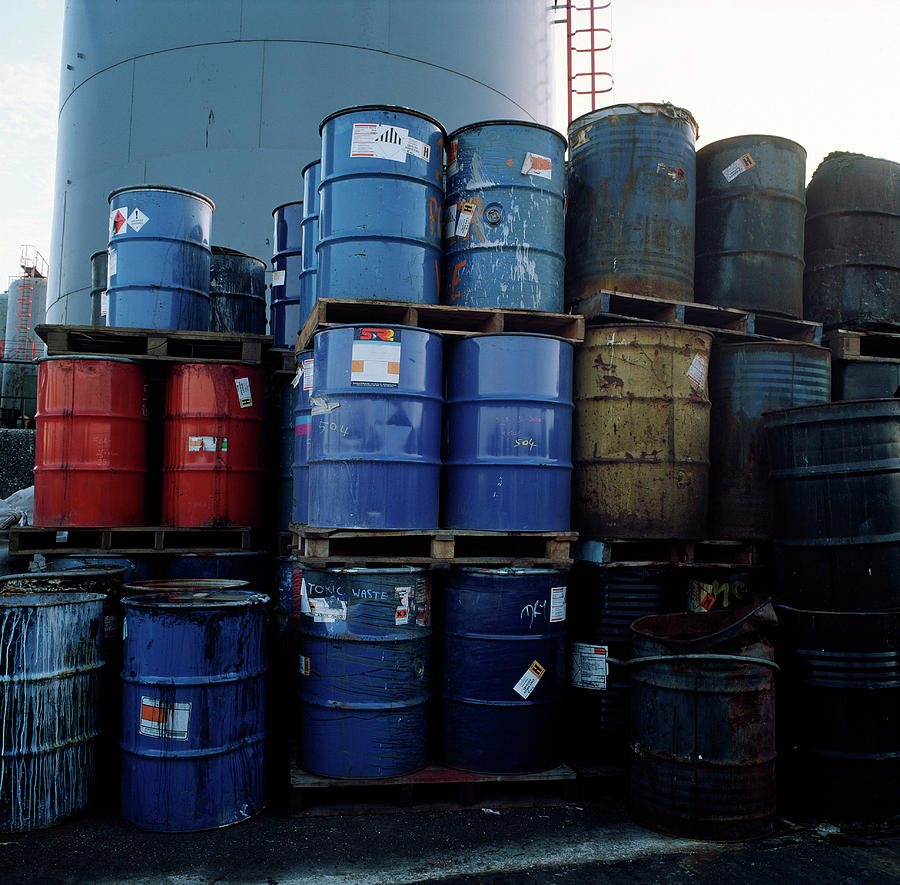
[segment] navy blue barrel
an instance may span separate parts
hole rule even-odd
[[[693,302],[696,183],[695,173],[697,125],[689,111],[666,104],[618,104],[591,112],[571,121],[568,132],[570,149],[566,230],[566,303],[572,304],[602,289]]]
[[[448,176],[444,223],[444,276],[442,303],[476,307],[518,308],[559,312],[563,310],[564,256],[565,138],[552,128],[532,123],[503,120],[479,123],[461,128],[450,135]]]
[[[100,706],[104,595],[97,593],[7,591],[0,593],[0,795],[0,832],[19,832],[50,826],[85,808],[95,794],[97,774],[97,742],[100,731]]]
[[[516,774],[549,769],[559,763],[562,751],[562,724],[565,671],[566,575],[560,571],[506,568],[502,569],[452,569],[443,588],[435,594],[436,658],[436,752],[441,761],[453,767],[492,774]]]
[[[235,250],[213,245],[211,252],[209,295],[210,295],[209,324],[210,331],[264,335],[266,331],[265,262]]]
[[[213,202],[201,194],[178,188],[149,185],[139,185],[115,190],[109,194],[108,295],[107,326],[206,331],[209,323],[210,243]]]
[[[299,612],[292,613],[296,630],[299,667],[299,766],[311,773],[334,777],[392,777],[422,768],[427,762],[429,692],[431,579],[424,568],[383,569],[303,570]]]
[[[881,399],[828,403],[770,412],[763,417],[769,445],[778,601],[796,608],[819,611],[873,611],[900,608],[900,399]]]
[[[266,596],[242,590],[201,591],[189,588],[123,598],[125,612],[121,750],[122,754],[121,807],[123,817],[143,829],[172,832],[211,829],[239,822],[259,812],[264,804],[263,760]]]
[[[385,106],[362,106],[338,111],[325,118],[320,127],[322,142],[317,288],[318,298],[381,299],[438,304],[442,260],[441,217],[443,202],[443,158],[445,131],[437,121],[414,110]]]
[[[769,461],[762,415],[766,411],[829,402],[831,390],[831,352],[825,348],[803,343],[770,341],[723,344],[716,341],[712,349],[709,376],[709,390],[711,405],[710,424],[709,523],[720,538],[771,538],[771,504],[769,486]]]
[[[317,299],[317,248],[319,236],[319,192],[321,160],[316,160],[306,165],[302,171],[304,212],[301,223],[302,256],[301,260],[300,283],[301,315],[306,319],[313,308]]]
[[[305,318],[302,314],[300,287],[300,274],[302,267],[302,236],[303,202],[295,201],[276,207],[273,211],[274,221],[271,296],[270,331],[276,347],[294,347]]]
[[[246,581],[259,589],[269,566],[270,555],[267,551],[257,550],[228,550],[197,553],[167,553],[157,554],[158,562],[155,572],[156,577],[160,579],[191,579],[223,581]]]
[[[513,531],[568,531],[570,517],[573,344],[561,338],[530,334],[497,334],[461,339],[448,349],[445,423],[444,527],[458,529]]]
[[[697,153],[697,180],[695,298],[698,302],[785,315],[798,318],[803,316],[803,246],[804,240],[806,151],[802,146],[786,138],[766,135],[741,135],[708,144]]]
[[[91,324],[99,327],[106,326],[107,308],[106,295],[108,271],[108,253],[106,249],[93,253],[90,258],[91,264],[91,311],[92,315]]]
[[[298,355],[298,380],[293,423],[293,450],[292,471],[293,493],[293,522],[302,525],[308,523],[309,503],[309,453],[312,423],[311,406],[310,400],[314,374],[313,350],[309,349]]]
[[[314,526],[385,529],[431,529],[437,527],[441,460],[440,449],[442,394],[442,340],[438,334],[412,327],[351,325],[329,328],[315,335],[314,343],[315,372],[311,393],[312,428],[309,461],[309,524]]]

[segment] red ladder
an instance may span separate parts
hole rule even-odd
[[[608,11],[613,0],[567,0],[565,4],[567,33],[568,117],[570,123],[575,116],[598,109],[598,97],[613,90],[613,75],[606,62],[611,62],[612,33],[610,27],[602,25],[608,22]],[[576,114],[573,108],[576,96],[589,98],[590,107]],[[604,57],[602,53],[611,53]]]

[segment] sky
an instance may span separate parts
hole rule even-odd
[[[896,45],[900,29],[900,3],[895,0],[697,0],[610,0],[609,8],[597,14],[598,22],[612,31],[612,48],[602,58],[613,74],[614,90],[601,98],[599,106],[624,102],[668,102],[689,109],[699,124],[698,148],[722,138],[751,133],[777,135],[798,141],[807,150],[807,179],[828,152],[845,149],[900,162],[900,114],[896,113],[900,74]],[[60,59],[64,0],[0,0],[3,28],[0,37],[0,292],[6,288],[9,276],[19,275],[20,244],[29,243],[49,255]],[[561,129],[566,122],[562,112],[549,122]],[[566,65],[562,51],[557,64]],[[585,7],[592,0],[578,0]]]

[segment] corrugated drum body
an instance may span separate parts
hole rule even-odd
[[[115,191],[109,196],[110,220],[108,255],[108,293],[109,301],[107,325],[115,327],[133,327],[153,329],[207,330],[209,319],[210,241],[213,204],[207,197],[184,190],[143,185]]]
[[[900,608],[900,401],[885,399],[821,405],[770,413],[765,420],[772,469],[773,519],[779,602],[811,610],[846,611],[870,611]]]
[[[809,612],[779,606],[779,660],[783,668],[779,689],[779,734],[788,755],[783,776],[793,784],[792,795],[814,813],[821,814],[825,808],[846,817],[890,817],[900,808],[900,611],[855,613]]]
[[[709,404],[706,378],[712,335],[672,326],[626,325],[587,329],[585,342],[576,349],[575,386],[573,527],[588,537],[659,538],[704,537],[706,526],[708,475]]]
[[[263,808],[264,671],[265,596],[239,591],[204,593],[186,591],[125,598],[126,628],[123,671],[121,804],[123,817],[143,829],[173,832],[221,827],[247,819]]]
[[[900,388],[900,359],[877,358],[861,360],[847,359],[834,359],[832,371],[832,399],[836,401],[843,400],[857,400],[893,397]]]
[[[210,331],[264,335],[266,331],[265,263],[259,259],[230,249],[214,246],[211,251],[210,282]]]
[[[314,337],[315,372],[311,394],[312,430],[309,463],[309,524],[316,526],[391,529],[428,529],[437,527],[440,471],[440,443],[442,396],[442,340],[437,334],[410,327],[343,326],[325,330]]]
[[[572,371],[573,347],[570,342],[548,336],[503,334],[470,337],[452,344],[448,357],[445,426],[444,525],[449,528],[509,531],[564,531],[569,529],[571,477]]]
[[[709,521],[719,538],[771,538],[771,503],[769,491],[769,461],[762,412],[829,402],[831,384],[830,351],[814,345],[772,342],[754,342],[729,345],[714,344],[710,372],[710,450]]]
[[[271,289],[271,332],[276,347],[295,347],[297,335],[306,317],[302,315],[300,279],[303,261],[302,252],[302,226],[304,204],[300,202],[291,202],[273,209],[274,227],[273,238],[274,248],[272,261],[273,273]]]
[[[319,192],[321,161],[318,160],[307,165],[303,171],[303,200],[304,212],[301,224],[302,257],[301,261],[300,282],[301,316],[305,322],[317,299],[317,248],[319,236]]]
[[[438,304],[442,252],[441,229],[444,132],[438,123],[413,111],[384,107],[363,107],[342,111],[325,119],[321,127],[322,143],[317,289],[319,298],[382,299]],[[409,136],[428,148],[429,159],[405,150],[401,140]]]
[[[764,663],[775,658],[770,642],[751,632],[717,643],[702,640],[738,620],[748,609],[729,612],[659,615],[638,619],[632,626],[634,659],[692,655],[690,659],[650,661],[632,666],[632,736],[631,805],[635,819],[647,826],[682,837],[732,841],[756,837],[772,831],[775,821],[775,716],[774,669]],[[731,655],[749,660],[709,660],[708,654]]]
[[[895,323],[900,312],[900,163],[852,154],[830,154],[816,170],[807,189],[806,199],[808,212],[806,226],[804,292],[804,317],[830,325],[873,323]]]
[[[401,775],[425,766],[427,759],[427,721],[429,690],[431,580],[424,569],[304,570],[300,613],[293,613],[300,659],[299,699],[300,707],[299,762],[301,767],[316,774],[339,777],[384,777]]]
[[[96,743],[100,730],[101,645],[103,632],[103,595],[90,593],[6,592],[0,595],[0,733],[0,831],[17,832],[49,826],[85,808],[94,795],[96,775]]]
[[[805,204],[805,149],[795,142],[775,136],[747,135],[716,141],[697,152],[697,180],[695,300],[704,303],[776,313],[798,318],[803,316],[803,255]]]
[[[477,307],[519,308],[558,312],[563,311],[564,249],[565,138],[551,129],[533,124],[500,121],[469,126],[451,135],[444,231],[444,280],[443,303]],[[459,219],[469,217],[469,229],[464,236],[457,236]],[[463,209],[471,203],[472,214]]]
[[[559,764],[562,747],[561,720],[565,674],[566,576],[563,572],[519,569],[479,570],[452,570],[436,600],[439,636],[436,651],[438,658],[437,752],[442,761],[456,768],[498,774],[514,774],[547,769]],[[522,684],[527,677],[530,689]]]
[[[618,105],[589,113],[573,121],[568,128],[570,149],[566,227],[566,303],[571,303],[602,288],[693,302],[696,183],[695,174],[695,143],[698,127],[688,111],[665,104]]]
[[[163,524],[181,526],[252,526],[263,522],[263,481],[268,468],[265,449],[264,378],[262,370],[250,366],[189,363],[174,366],[169,373],[166,397],[162,514]],[[242,406],[238,385],[245,381],[250,404]]]
[[[293,453],[292,470],[293,492],[293,508],[292,521],[298,524],[308,523],[309,505],[309,453],[311,437],[312,421],[310,397],[313,383],[313,350],[305,350],[298,357],[298,371],[302,374],[297,389],[297,394],[293,424]]]
[[[145,524],[145,478],[147,467],[147,373],[140,365],[125,360],[84,357],[68,357],[43,360],[39,367],[38,411],[36,417],[35,494],[34,524],[53,526],[118,526]]]

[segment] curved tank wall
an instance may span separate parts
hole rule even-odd
[[[7,294],[8,298],[3,355],[4,360],[14,360],[18,362],[3,362],[0,366],[0,409],[7,409],[31,417],[34,413],[37,364],[24,362],[43,356],[45,351],[44,344],[35,334],[34,327],[45,322],[45,303],[47,288],[47,280],[36,276],[31,283],[30,278],[20,277],[11,280]],[[20,305],[24,293],[26,300],[30,289],[31,296],[30,319],[23,323]]]
[[[335,109],[360,104],[391,104],[412,107],[438,119],[449,130],[483,119],[517,119],[548,123],[552,90],[550,26],[546,0],[400,0],[331,0],[327,3],[296,3],[289,0],[199,0],[161,4],[127,0],[67,0],[63,41],[59,124],[48,296],[48,322],[90,324],[90,254],[106,246],[108,227],[107,195],[113,188],[142,183],[174,185],[208,194],[217,204],[212,228],[216,242],[252,255],[271,254],[271,210],[302,195],[300,169],[320,154],[318,123]]]

